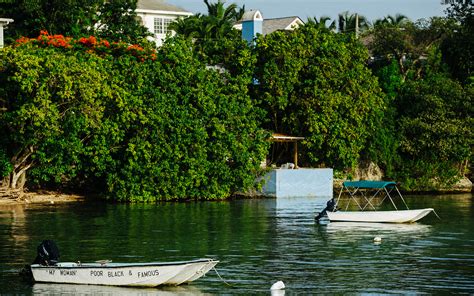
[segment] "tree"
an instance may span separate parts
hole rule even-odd
[[[208,9],[208,15],[203,15],[199,14],[182,19],[177,20],[169,27],[176,32],[176,37],[190,39],[193,43],[193,49],[200,58],[210,66],[215,66],[225,71],[229,71],[235,74],[252,72],[254,61],[254,54],[249,48],[247,44],[241,37],[241,33],[237,29],[233,28],[234,23],[241,18],[245,7],[239,8],[234,3],[226,7],[224,1],[219,0],[217,3],[210,3],[206,0],[205,3]]]
[[[389,64],[373,69],[374,74],[377,76],[380,86],[385,94],[383,97],[385,108],[379,110],[374,123],[374,132],[368,137],[368,144],[364,152],[363,157],[365,161],[370,161],[375,162],[378,166],[382,168],[386,176],[393,177],[400,162],[400,157],[398,151],[400,144],[400,136],[397,129],[398,117],[397,110],[395,104],[399,94],[400,88],[403,84],[403,80],[396,60],[392,60]]]
[[[215,41],[216,39],[227,38],[238,38],[240,35],[237,30],[233,28],[234,23],[240,19],[245,11],[245,7],[238,8],[236,4],[231,4],[226,7],[224,1],[220,0],[216,3],[211,3],[207,0],[204,0],[208,10],[208,15],[197,14],[183,19],[180,19],[171,24],[170,28],[178,34],[187,38],[191,37],[197,42]]]
[[[144,37],[148,36],[146,29],[137,22],[135,12],[137,0],[119,0],[115,1],[97,0],[20,0],[16,1],[0,1],[0,15],[6,16],[14,19],[14,22],[7,27],[8,32],[6,40],[10,43],[23,36],[28,37],[38,36],[41,30],[45,30],[54,35],[60,34],[73,37],[80,37],[92,35],[98,35],[110,38],[114,41],[118,40],[122,40],[133,43],[141,42]]]
[[[208,12],[208,16],[216,18],[220,24],[232,24],[241,19],[245,11],[245,6],[240,8],[234,3],[231,4],[224,8],[225,1],[220,0],[216,3],[209,3],[209,0],[204,0],[205,5],[206,4]]]
[[[474,79],[472,78],[474,71],[474,6],[471,1],[458,1],[451,3],[447,10],[448,18],[454,20],[456,24],[454,29],[450,33],[448,37],[442,42],[441,48],[443,52],[443,60],[448,64],[452,75],[464,83],[471,83]]]
[[[394,15],[396,16],[389,15],[385,17],[382,19],[377,19],[373,24],[374,28],[375,27],[383,25],[388,25],[398,27],[400,27],[406,23],[410,21],[405,15],[399,14]]]
[[[70,180],[80,173],[88,170],[83,161],[89,157],[91,163],[99,163],[109,156],[100,153],[108,150],[109,141],[102,142],[102,147],[91,147],[98,143],[94,136],[101,130],[106,128],[102,112],[106,101],[114,100],[123,94],[123,90],[116,88],[110,83],[112,71],[106,61],[94,55],[88,54],[63,54],[52,46],[47,48],[37,48],[27,45],[16,48],[6,48],[0,52],[2,64],[1,71],[0,101],[5,109],[0,115],[0,128],[2,135],[0,145],[10,162],[11,168],[3,186],[12,190],[21,190],[26,181],[26,173],[39,169],[41,173],[36,173],[37,180],[43,183]]]
[[[0,133],[6,136],[0,137],[0,173],[8,176],[1,186],[20,190],[25,181],[30,186],[54,188],[67,187],[77,190],[94,190],[104,196],[123,201],[153,201],[169,199],[223,199],[235,192],[253,187],[260,170],[259,166],[267,151],[268,135],[261,127],[262,110],[252,104],[247,87],[252,78],[252,66],[238,72],[209,69],[207,63],[196,55],[191,42],[178,38],[170,39],[157,53],[137,46],[124,43],[113,43],[93,37],[76,39],[43,33],[39,38],[24,39],[15,47],[8,47],[0,52]],[[234,59],[244,65],[251,64],[253,60],[249,47]]]
[[[353,33],[357,35],[357,34],[366,30],[370,28],[370,24],[365,17],[356,13],[352,14],[351,14],[347,11],[338,15],[338,26],[339,32],[344,33]]]
[[[160,49],[157,61],[148,65],[149,70],[137,69],[123,74],[122,79],[131,84],[141,81],[132,90],[142,102],[134,107],[144,117],[133,122],[127,129],[130,136],[118,159],[120,168],[108,176],[108,187],[114,197],[120,200],[130,199],[146,201],[152,201],[160,199],[210,199],[225,198],[237,190],[244,190],[253,186],[259,171],[259,164],[265,156],[268,144],[267,140],[268,134],[260,128],[261,110],[253,105],[248,94],[247,86],[250,80],[249,73],[236,74],[208,69],[206,63],[196,55],[192,48],[192,43],[177,37],[169,40]]]
[[[453,18],[462,24],[464,24],[468,22],[471,22],[474,15],[474,6],[472,0],[460,0],[456,1],[445,1],[444,5],[445,4],[449,5],[446,10],[448,17]]]
[[[331,21],[331,18],[327,16],[323,16],[318,19],[317,17],[309,18],[308,17],[307,24],[311,24],[318,27],[327,29],[332,31],[336,30],[336,21],[334,20],[328,24],[326,23],[329,21]]]
[[[137,5],[137,0],[115,0],[113,1],[104,1],[100,9],[97,23],[95,24],[94,35],[111,40],[122,41],[133,44],[136,43],[144,43],[144,38],[153,35],[141,23],[137,21],[137,16],[135,12]]]
[[[472,130],[473,120],[472,95],[457,82],[441,74],[435,74],[419,80],[406,81],[401,88],[400,97],[396,103],[399,119],[398,131],[401,136],[399,152],[401,156],[401,161],[398,169],[394,174],[404,185],[405,189],[431,190],[448,185],[452,185],[462,176],[466,173],[466,166],[472,154],[473,137]]]
[[[259,83],[255,87],[255,96],[267,111],[270,121],[266,127],[275,132],[304,136],[300,151],[302,164],[315,166],[327,165],[340,170],[355,166],[370,134],[374,132],[375,116],[384,108],[381,91],[366,65],[368,54],[364,47],[351,35],[337,34],[310,24],[291,32],[276,32],[259,38],[256,45],[257,59],[256,77]]]
[[[374,27],[370,32],[371,40],[368,46],[377,60],[385,60],[385,63],[389,63],[393,60],[397,61],[398,66],[403,79],[410,75],[416,78],[420,78],[428,55],[430,51],[436,50],[453,29],[453,22],[448,19],[434,17],[429,20],[422,20],[415,23],[405,21],[400,25],[394,25],[390,23],[381,24]]]

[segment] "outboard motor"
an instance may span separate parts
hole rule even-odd
[[[50,240],[44,240],[37,248],[37,256],[33,263],[31,264],[40,264],[46,266],[53,266],[58,264],[60,255],[59,250],[57,246],[54,241]]]
[[[336,205],[334,200],[332,197],[327,203],[326,208],[325,208],[319,213],[318,214],[315,218],[316,222],[320,223],[319,222],[322,217],[327,216],[326,212],[328,211],[333,212],[337,211]]]
[[[50,240],[44,240],[37,248],[37,256],[32,264],[40,264],[44,266],[52,266],[57,265],[60,255],[59,250],[54,241]],[[25,280],[30,281],[33,279],[33,276],[30,265],[25,265],[23,269],[20,270],[20,274]]]

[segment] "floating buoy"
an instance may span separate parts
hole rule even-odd
[[[382,240],[382,238],[380,237],[376,237],[372,240],[376,243],[380,243]]]
[[[285,286],[283,282],[281,281],[279,281],[277,282],[272,285],[270,290],[280,290],[285,289]]]

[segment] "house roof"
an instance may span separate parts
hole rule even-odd
[[[286,17],[270,19],[263,19],[262,28],[262,35],[266,35],[279,30],[292,30],[305,23],[297,16],[292,16],[290,17]],[[234,24],[234,28],[241,30],[242,28],[242,23],[245,21],[255,19],[255,11],[251,11],[246,16],[245,13],[243,18]]]
[[[180,7],[166,3],[164,0],[138,0],[137,5],[137,10],[156,10],[160,11],[181,12],[185,12],[187,13],[190,12]]]
[[[298,26],[304,24],[304,23],[299,17],[295,16],[290,16],[292,17],[288,17],[269,19],[265,19],[263,22],[263,26],[262,30],[263,35],[266,35],[279,30],[292,30],[293,25],[294,26]]]
[[[260,12],[261,11],[255,10],[249,10],[244,13],[240,21],[241,22],[246,21],[259,20],[263,20],[263,18]]]

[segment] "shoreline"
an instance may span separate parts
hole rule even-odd
[[[31,192],[26,192],[22,194],[20,198],[0,198],[0,206],[17,205],[40,204],[52,204],[61,203],[82,202],[86,200],[85,196],[77,194],[73,194],[51,191],[40,191],[36,192],[35,191]]]
[[[42,204],[59,204],[79,202],[84,202],[91,199],[83,195],[50,191],[41,191],[37,192],[26,192],[19,198],[14,199],[12,198],[0,198],[0,207],[4,206],[17,205]],[[423,192],[404,192],[404,194],[417,195],[429,194],[440,195],[448,194],[449,195],[459,195],[472,193],[472,191],[460,190],[451,190],[449,191]],[[275,198],[275,196],[267,196],[260,194],[253,194],[247,195],[241,193],[226,200],[229,200],[243,198],[255,199],[270,198]],[[102,199],[94,199],[98,201]],[[336,191],[336,185],[334,189]]]

